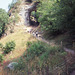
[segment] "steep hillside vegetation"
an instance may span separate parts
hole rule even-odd
[[[69,5],[71,5],[71,1],[63,0],[64,1],[54,0],[36,0],[39,1],[40,1],[38,7],[36,7],[37,11],[36,12],[32,12],[30,18],[31,20],[35,21],[35,19],[32,19],[36,17],[37,20],[40,25],[37,27],[35,23],[34,26],[28,26],[28,27],[24,25],[25,20],[24,19],[25,15],[22,15],[23,12],[24,14],[24,10],[23,7],[26,8],[26,6],[30,6],[36,3],[37,2],[33,0],[19,0],[15,3],[12,2],[9,6],[9,13],[8,11],[9,17],[7,25],[7,29],[8,28],[5,32],[5,34],[1,37],[0,42],[0,71],[1,69],[0,75],[72,75],[72,74],[75,69],[75,52],[69,49],[63,47],[67,46],[66,45],[70,46],[69,43],[70,41],[72,45],[71,46],[72,49],[72,46],[74,50],[74,33],[71,35],[70,33],[74,32],[75,27],[74,24],[74,3],[75,1],[73,0],[72,1],[72,6]],[[37,36],[39,31],[43,31],[41,32],[43,36]],[[66,7],[70,9],[71,11],[71,8],[73,12],[70,12],[66,10]],[[70,29],[71,26],[73,26],[73,29]],[[34,1],[34,3],[31,2]],[[69,37],[73,36],[72,37],[72,38]],[[66,40],[70,39],[69,40],[69,41]],[[64,8],[63,6],[64,4]],[[20,13],[21,12],[21,15]],[[70,22],[72,23],[69,23]],[[64,42],[65,41],[67,42]],[[15,64],[12,64],[13,63]]]

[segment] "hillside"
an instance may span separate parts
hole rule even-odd
[[[38,25],[38,21],[36,17],[35,19],[34,12],[32,11],[36,11],[34,7],[38,4],[37,3],[35,0],[32,0],[35,2],[31,3],[26,2],[23,0],[19,0],[19,2],[15,3],[14,6],[11,7],[8,13],[11,13],[11,16],[9,17],[9,21],[7,26],[8,28],[5,32],[0,39],[0,44],[4,45],[3,46],[2,51],[0,46],[0,54],[4,55],[3,56],[3,60],[0,64],[0,75],[74,75],[75,69],[75,51],[73,50],[74,51],[70,50],[73,49],[75,49],[74,44],[74,40],[70,39],[68,32],[62,33],[60,34],[57,32],[59,35],[56,36],[56,33],[55,36],[48,34],[45,30],[41,30],[42,25]],[[8,42],[12,42],[10,41],[14,41],[15,45],[15,48],[10,52],[6,54],[3,53],[4,49],[5,51],[5,47],[7,43]],[[7,66],[11,63],[13,62],[15,62],[18,64],[15,64],[10,67]],[[33,12],[31,16],[28,16],[28,11],[31,12]],[[37,9],[37,12],[41,12],[40,9]],[[43,17],[41,21],[40,19],[40,24],[42,24],[41,22],[43,19]],[[10,46],[9,44],[8,48]],[[9,50],[9,49],[10,48],[6,49]],[[70,49],[68,49],[68,48],[72,48]],[[10,68],[13,67],[13,69]],[[24,25],[27,24],[29,25]],[[64,47],[69,47],[67,48]],[[32,6],[32,10],[31,8]],[[27,16],[25,15],[27,14]],[[27,18],[27,22],[26,20]],[[51,2],[52,4],[52,1]],[[45,14],[44,15],[45,17]],[[26,16],[26,19],[25,17]],[[45,21],[44,22],[45,24]],[[50,23],[51,25],[51,22]]]

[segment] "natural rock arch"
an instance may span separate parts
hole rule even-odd
[[[31,12],[34,11],[36,12],[37,11],[36,7],[37,9],[36,5],[37,6],[39,2],[34,2],[29,5],[25,5],[24,11],[24,15],[25,25],[29,26],[31,22],[30,15],[31,17]]]

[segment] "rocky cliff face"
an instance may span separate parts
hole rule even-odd
[[[29,4],[25,4],[24,1],[22,2],[26,5],[22,5],[21,7],[20,14],[19,12],[20,16],[23,16],[21,17],[25,20],[24,24],[28,26],[31,24],[31,18],[30,20],[31,12],[34,11],[36,12],[36,7],[39,2],[33,2]]]

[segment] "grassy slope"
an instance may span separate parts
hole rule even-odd
[[[11,58],[16,58],[22,55],[23,53],[26,49],[26,45],[27,41],[35,41],[37,39],[33,38],[30,34],[24,32],[23,27],[25,26],[20,26],[18,27],[19,26],[15,27],[15,32],[6,36],[7,37],[3,37],[0,41],[1,43],[5,45],[5,43],[13,40],[13,42],[14,40],[16,44],[15,51],[14,49],[13,53],[8,54],[5,58],[7,57],[8,58],[4,60],[11,60]]]
[[[15,41],[16,46],[14,50],[5,56],[4,55],[4,60],[3,64],[4,62],[3,66],[0,66],[0,75],[5,75],[3,74],[9,75],[11,74],[5,74],[7,73],[4,68],[4,66],[5,68],[7,64],[8,66],[9,62],[13,61],[13,58],[15,60],[16,59],[23,55],[24,51],[25,53],[26,47],[26,43],[29,41],[35,41],[37,40],[28,33],[26,33],[24,29],[26,27],[23,25],[19,24],[19,26],[14,26],[14,33],[11,33],[5,37],[2,37],[0,40],[0,44],[1,42],[4,46],[6,44],[4,43],[11,41]],[[22,18],[20,16],[21,22],[23,22]],[[20,4],[21,6],[23,5],[21,4]],[[20,7],[19,5],[18,8]],[[0,51],[0,53],[1,53],[1,52]]]
[[[23,55],[24,51],[25,53],[26,47],[26,43],[29,41],[36,41],[36,39],[30,35],[30,34],[25,32],[23,29],[25,26],[21,25],[19,26],[15,26],[14,29],[14,33],[12,33],[8,35],[7,36],[0,39],[0,44],[1,42],[4,46],[5,44],[5,43],[13,40],[14,42],[15,40],[16,45],[15,49],[11,52],[5,56],[4,57],[4,62],[2,63],[4,63],[2,67],[0,69],[2,69],[0,73],[0,75],[6,74],[7,75],[7,69],[5,72],[4,67],[5,68],[7,64],[9,64],[10,61],[11,63],[11,61],[16,59]],[[3,66],[4,68],[2,68]],[[8,75],[10,75],[9,73]]]

